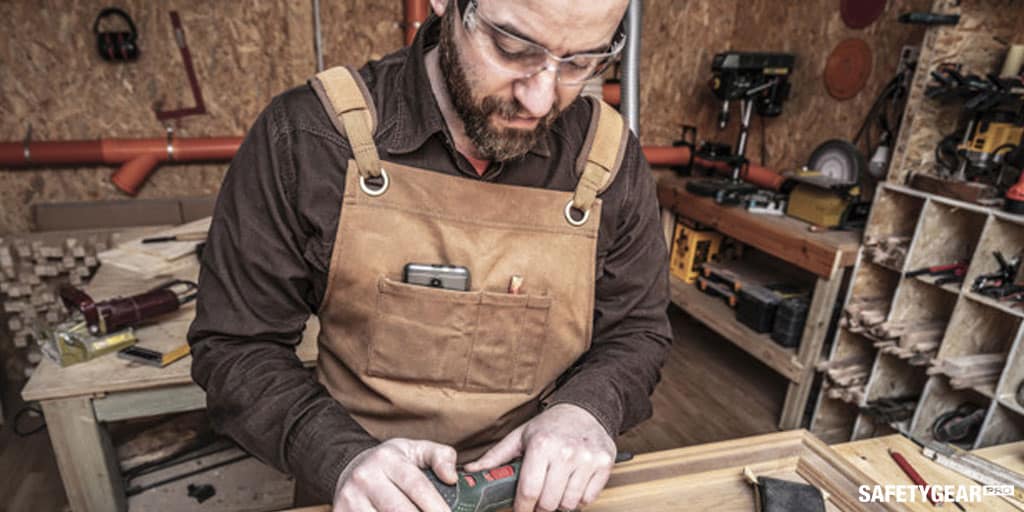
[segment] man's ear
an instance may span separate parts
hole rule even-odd
[[[447,0],[430,0],[431,7],[436,15],[440,18],[444,15],[446,8],[450,2]]]

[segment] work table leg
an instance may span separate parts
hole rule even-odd
[[[836,304],[843,279],[844,269],[835,270],[829,279],[819,278],[817,279],[797,357],[803,367],[802,375],[799,381],[789,383],[779,426],[781,430],[800,429],[816,371],[815,367],[820,357],[834,309]]]
[[[65,399],[42,401],[42,406],[50,438],[71,509],[76,512],[99,511],[105,512],[126,510],[126,500],[115,455],[108,432],[97,420],[89,396]]]

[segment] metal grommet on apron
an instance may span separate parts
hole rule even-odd
[[[359,176],[359,183],[361,190],[369,196],[376,197],[383,195],[389,187],[390,181],[388,174],[382,167],[380,170],[380,176],[382,179],[382,183],[378,189],[376,190],[369,188],[366,177],[362,175]]]
[[[565,217],[569,224],[578,227],[584,225],[588,221],[590,214],[590,210],[579,210],[583,212],[583,217],[578,221],[572,218],[573,200],[570,200],[566,205],[564,212]]]

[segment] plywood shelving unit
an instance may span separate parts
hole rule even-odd
[[[877,188],[873,208],[865,232],[865,245],[880,238],[909,241],[905,257],[876,261],[876,251],[860,251],[845,299],[846,310],[870,300],[871,307],[884,312],[886,325],[927,322],[942,335],[923,352],[913,352],[899,342],[889,344],[858,323],[842,322],[832,338],[827,361],[819,369],[849,361],[870,367],[866,381],[852,392],[823,377],[810,430],[829,443],[860,439],[904,431],[924,439],[932,439],[932,425],[937,417],[969,402],[986,412],[981,428],[969,447],[978,448],[1024,439],[1024,396],[1017,391],[1024,385],[1024,307],[977,294],[970,289],[977,276],[998,270],[994,250],[1011,259],[1024,251],[1024,217],[904,187],[913,174],[935,174],[933,151],[940,138],[955,127],[960,106],[938,104],[923,95],[931,71],[944,62],[962,62],[966,73],[986,74],[1001,64],[1005,49],[1002,42],[1024,43],[1024,15],[1010,16],[1006,10],[1024,11],[993,0],[937,0],[932,11],[961,14],[958,26],[928,28],[887,180]],[[862,413],[862,408],[874,399],[917,397],[912,417],[895,423]],[[983,380],[959,379],[943,364],[948,360],[972,356],[990,359],[998,374]],[[958,261],[970,263],[962,283],[938,283],[930,276],[907,277],[908,271]]]

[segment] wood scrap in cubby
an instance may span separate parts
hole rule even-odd
[[[872,362],[872,358],[868,356],[853,356],[839,360],[827,362],[818,365],[817,369],[824,373],[824,383],[829,397],[853,404],[859,403],[863,400],[865,386],[869,375]]]
[[[986,353],[944,358],[940,359],[934,359],[926,372],[930,375],[943,374],[950,378],[950,386],[956,389],[962,389],[995,383],[998,379],[1006,362],[1006,354],[998,353]]]
[[[840,322],[840,325],[849,329],[854,332],[860,332],[869,327],[875,325],[884,321],[888,313],[890,306],[890,302],[888,298],[878,297],[853,297],[849,301],[843,312]]]
[[[898,270],[902,269],[909,248],[911,237],[907,236],[873,236],[867,235],[865,239],[863,247],[864,253],[870,260],[877,264],[894,270]]]

